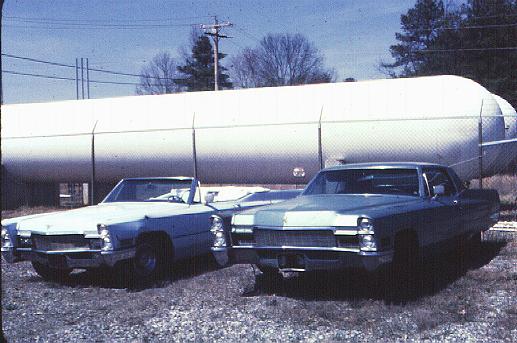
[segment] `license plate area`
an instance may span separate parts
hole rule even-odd
[[[49,236],[41,235],[33,235],[32,239],[35,249],[41,251],[59,251],[76,250],[80,249],[84,250],[89,249],[89,241],[85,239],[83,235],[47,235]]]
[[[305,271],[306,267],[305,260],[305,256],[300,254],[283,254],[278,256],[278,265],[280,270],[293,271]]]
[[[66,258],[64,255],[48,255],[47,257],[49,264],[50,267],[57,268],[68,268]]]

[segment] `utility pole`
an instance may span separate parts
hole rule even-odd
[[[214,89],[215,91],[219,90],[218,77],[219,77],[218,54],[218,50],[219,38],[232,38],[226,35],[222,35],[218,32],[225,27],[229,27],[233,25],[232,23],[228,22],[219,23],[216,16],[214,16],[214,24],[200,26],[205,30],[205,34],[212,37],[214,42],[214,79],[215,77]]]
[[[81,89],[82,99],[84,99],[84,93],[85,89],[84,88],[84,58],[81,57]]]
[[[86,58],[86,75],[87,93],[87,99],[90,99],[90,87],[89,70],[89,58]]]
[[[75,61],[75,72],[76,90],[76,99],[79,100],[79,82],[78,67],[79,69],[78,62],[78,58],[76,58]]]

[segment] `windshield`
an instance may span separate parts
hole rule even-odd
[[[303,194],[304,195],[331,194],[385,194],[404,195],[419,196],[419,188],[418,175],[416,169],[347,169],[343,170],[332,170],[320,172],[316,178],[309,184]]]
[[[116,186],[104,201],[105,203],[112,202],[138,202],[151,201],[188,202],[192,180],[160,179],[130,179],[128,180],[124,180]]]

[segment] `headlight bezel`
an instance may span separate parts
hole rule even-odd
[[[98,232],[100,240],[101,240],[101,251],[110,251],[114,250],[113,242],[112,239],[108,226],[104,224],[98,224],[97,227]]]
[[[213,239],[212,246],[218,248],[222,248],[227,247],[228,243],[226,238],[224,220],[221,216],[217,215],[212,215],[211,218],[211,223],[210,232],[214,235]]]
[[[12,242],[11,236],[7,227],[2,227],[0,235],[1,236],[0,245],[2,250],[5,249],[11,249],[15,246],[13,246],[13,240]]]
[[[374,227],[373,220],[367,217],[359,217],[357,227],[357,232],[359,236],[359,247],[361,251],[374,252],[378,250],[378,246],[376,240]]]
[[[212,215],[211,218],[211,222],[210,231],[215,234],[217,232],[224,231],[224,222],[223,218],[218,215]]]

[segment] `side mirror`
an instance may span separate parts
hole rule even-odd
[[[438,196],[444,195],[445,193],[445,189],[444,185],[436,185],[434,186],[433,187],[433,193],[435,197]]]
[[[214,193],[208,193],[205,195],[205,199],[204,199],[206,204],[211,203],[213,203],[215,198],[215,197]]]

